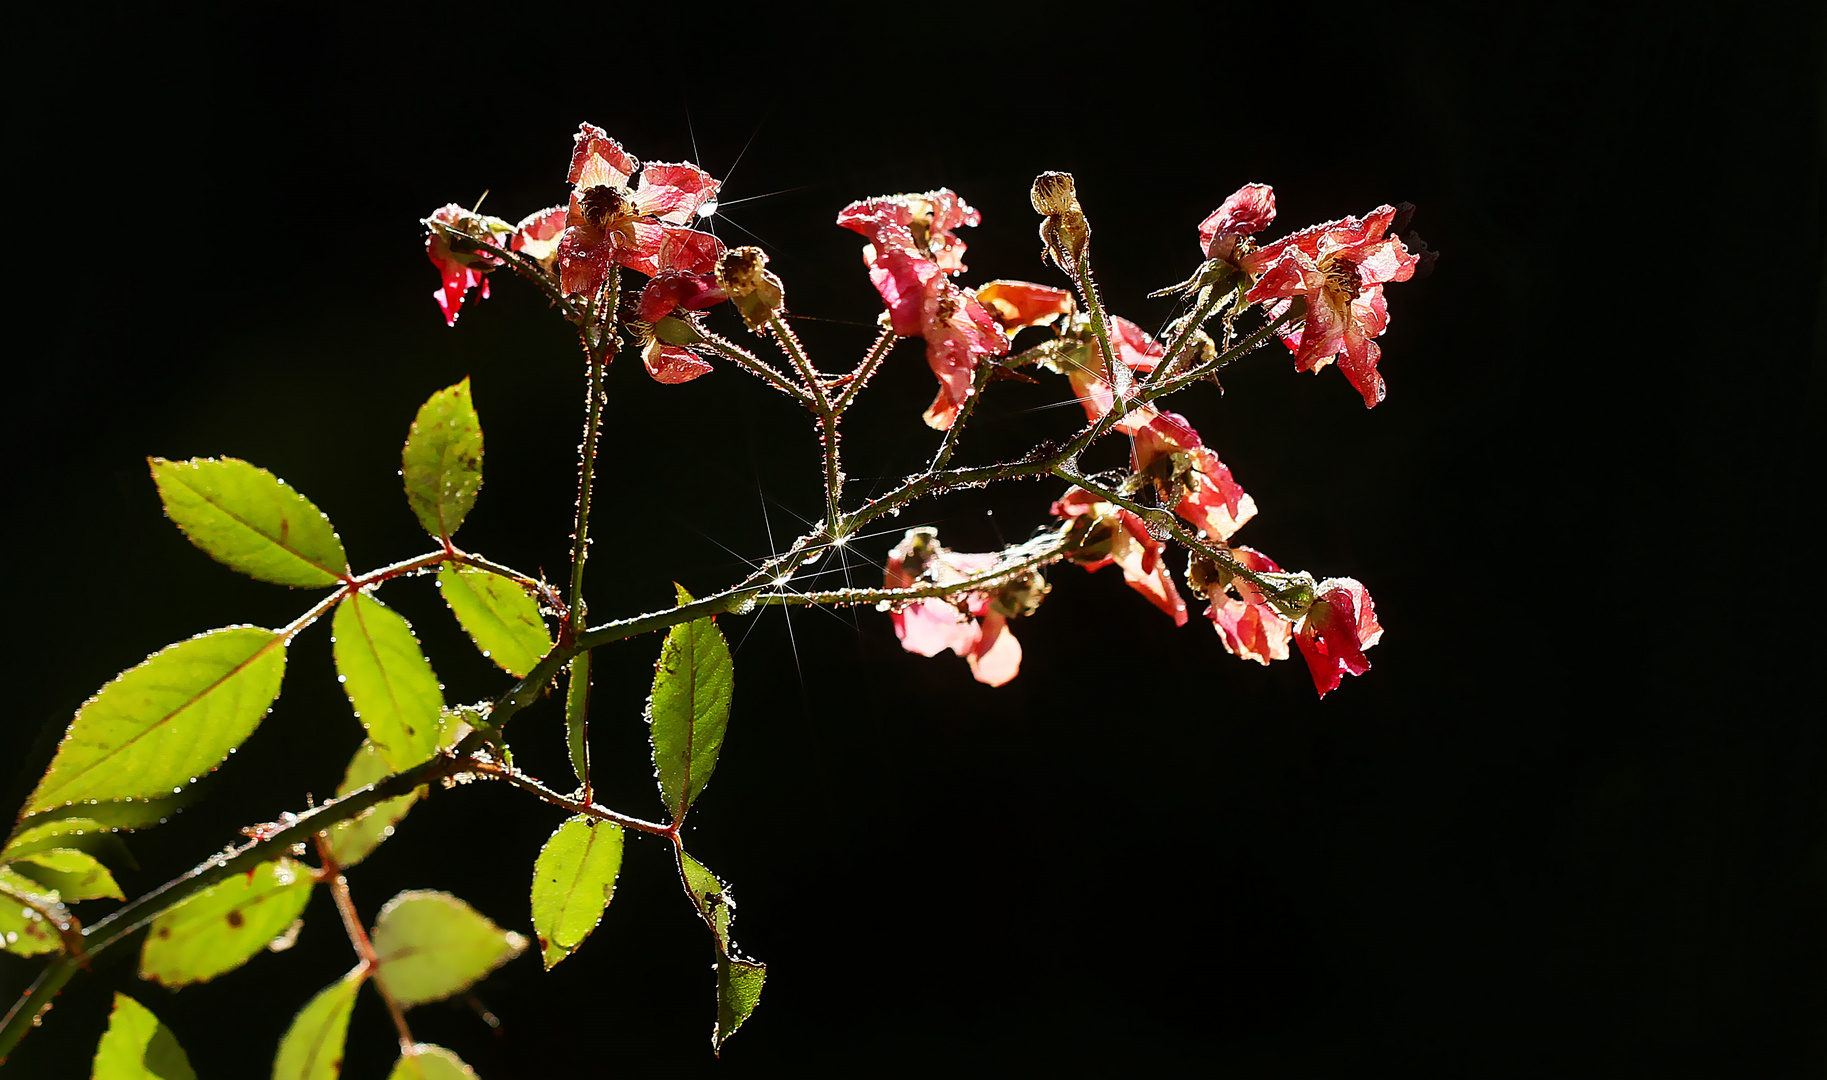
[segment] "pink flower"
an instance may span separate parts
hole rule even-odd
[[[701,340],[698,327],[687,318],[674,317],[674,311],[693,312],[706,309],[726,299],[727,295],[718,285],[714,276],[664,268],[645,285],[636,304],[635,323],[629,325],[641,347],[644,366],[655,380],[667,384],[684,383],[707,373],[712,369],[709,362],[686,345]]]
[[[974,678],[993,687],[1005,684],[1019,673],[1021,646],[1008,627],[1008,615],[1033,609],[1047,588],[1038,574],[1031,574],[991,587],[990,591],[959,594],[944,598],[922,598],[905,603],[890,614],[897,634],[905,650],[929,657],[949,649],[967,660]],[[911,529],[887,556],[885,581],[888,588],[899,589],[921,585],[958,583],[993,569],[1001,557],[994,553],[958,553],[942,548],[931,528]]]
[[[1293,623],[1269,602],[1262,592],[1248,581],[1220,570],[1212,564],[1202,560],[1189,565],[1189,578],[1196,588],[1204,592],[1211,604],[1204,613],[1213,623],[1223,645],[1231,654],[1267,665],[1273,660],[1288,659]],[[1266,555],[1245,546],[1231,547],[1231,555],[1247,569],[1265,573],[1281,573],[1281,568]],[[1229,597],[1226,590],[1235,590],[1237,597]]]
[[[1269,226],[1274,219],[1276,210],[1272,187],[1262,184],[1247,184],[1227,198],[1199,227],[1201,250],[1209,258],[1235,263],[1239,239]]]
[[[439,271],[443,285],[432,294],[449,325],[454,325],[469,291],[480,287],[480,298],[487,298],[489,294],[486,274],[500,264],[496,257],[466,241],[471,236],[492,234],[487,222],[497,219],[485,219],[456,204],[448,204],[435,211],[425,222],[430,228],[426,241],[427,257]]]
[[[1385,331],[1389,320],[1382,287],[1387,282],[1409,280],[1418,261],[1397,238],[1383,235],[1397,211],[1386,204],[1363,219],[1349,217],[1298,231],[1245,257],[1243,267],[1259,279],[1245,296],[1250,303],[1281,299],[1269,312],[1274,317],[1286,311],[1294,296],[1305,296],[1308,307],[1303,326],[1282,336],[1295,355],[1297,370],[1315,371],[1337,358],[1343,372],[1370,408],[1385,398],[1385,384],[1377,369],[1381,349],[1373,339]]]
[[[1362,584],[1351,578],[1336,578],[1322,581],[1317,588],[1318,596],[1301,621],[1295,635],[1295,641],[1307,662],[1320,697],[1338,687],[1344,674],[1360,675],[1371,668],[1362,651],[1379,642],[1383,629],[1376,620],[1372,600]]]
[[[613,263],[653,276],[668,267],[701,274],[712,269],[723,245],[713,236],[684,227],[700,206],[714,198],[721,183],[693,164],[649,163],[645,169],[602,129],[584,123],[577,134],[568,179],[573,186],[564,232],[558,243],[561,291],[566,295],[593,295],[606,278]],[[628,183],[639,171],[639,183],[631,190]]]
[[[978,356],[1006,354],[1009,341],[1001,323],[974,296],[952,283],[948,277],[966,269],[961,259],[966,246],[952,231],[959,226],[978,224],[980,215],[949,190],[869,199],[846,206],[836,223],[869,238],[864,253],[871,280],[887,306],[893,331],[900,335],[925,339],[928,363],[940,383],[939,393],[923,417],[929,426],[949,430],[970,395]]]
[[[511,249],[520,252],[550,269],[555,263],[558,243],[564,229],[568,213],[567,207],[559,206],[534,213],[520,222],[510,242]]]
[[[1177,626],[1186,624],[1188,612],[1163,557],[1167,545],[1149,533],[1139,515],[1109,503],[1076,486],[1052,505],[1051,514],[1073,521],[1074,528],[1084,530],[1080,545],[1071,557],[1090,573],[1114,563],[1120,567],[1127,583],[1173,619]]]
[[[1116,392],[1104,371],[1100,349],[1086,327],[1078,327],[1083,341],[1063,365],[1075,395],[1084,407],[1090,420],[1099,420],[1115,406]],[[1153,370],[1164,356],[1165,348],[1138,325],[1118,315],[1110,319],[1111,343],[1119,361],[1130,373],[1145,373]],[[1116,430],[1131,434],[1158,414],[1151,406],[1131,407],[1113,426]],[[1125,398],[1134,390],[1125,379]]]
[[[1258,512],[1254,500],[1235,481],[1229,468],[1204,443],[1182,415],[1148,410],[1135,427],[1131,453],[1133,470],[1154,480],[1161,503],[1220,542],[1227,539]]]

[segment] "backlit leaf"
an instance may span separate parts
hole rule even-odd
[[[444,703],[440,684],[404,617],[364,593],[353,593],[338,604],[332,623],[334,660],[346,693],[369,737],[393,772],[426,761],[437,747]]]
[[[500,928],[456,897],[443,892],[409,891],[392,898],[378,915],[371,937],[380,965],[375,978],[388,995],[404,1007],[448,997],[463,991],[525,948],[525,937]]]
[[[413,1046],[411,1051],[399,1057],[387,1080],[477,1080],[476,1073],[453,1052],[434,1045],[421,1043]]]
[[[760,996],[766,973],[765,965],[737,955],[731,933],[735,903],[724,883],[698,861],[681,851],[678,855],[678,864],[685,891],[712,932],[717,946],[718,1019],[713,1030],[713,1045],[718,1048],[751,1014]]]
[[[125,896],[107,869],[91,855],[84,851],[66,848],[51,848],[13,859],[8,864],[12,870],[56,892],[64,903],[103,897],[124,900]]]
[[[110,869],[121,868],[137,869],[137,865],[119,837],[113,834],[108,827],[95,818],[75,815],[54,820],[32,818],[18,827],[0,851],[0,863],[23,858],[34,853],[64,848],[85,852]]]
[[[285,665],[285,640],[271,631],[250,626],[219,629],[166,648],[107,684],[77,712],[48,770],[23,808],[27,814],[82,800],[108,800],[167,796],[215,767],[254,730],[279,692]]]
[[[204,981],[240,966],[285,933],[305,908],[315,882],[310,869],[287,858],[259,865],[251,874],[235,874],[155,918],[143,944],[140,976],[173,988]]]
[[[553,642],[535,601],[518,582],[484,571],[461,569],[447,562],[436,577],[442,595],[459,622],[485,656],[513,676],[523,678],[552,647]]]
[[[726,732],[733,688],[733,667],[727,644],[712,619],[704,618],[672,627],[662,649],[647,710],[653,754],[663,799],[674,821],[680,820],[702,791],[713,772]],[[679,588],[680,603],[688,602],[691,597]]]
[[[328,519],[304,496],[267,471],[242,460],[230,458],[173,461],[149,457],[151,472],[168,515],[194,544],[220,562],[257,579],[282,585],[306,587],[334,585],[350,571],[342,543]]]
[[[59,932],[40,912],[9,893],[4,882],[0,880],[0,948],[17,955],[30,956],[60,950],[61,944]]]
[[[108,1027],[100,1040],[93,1061],[91,1080],[197,1080],[187,1056],[171,1030],[152,1013],[133,999],[117,992],[114,996]]]
[[[613,893],[622,857],[625,830],[613,823],[596,821],[581,814],[563,823],[542,848],[536,860],[531,891],[532,921],[541,946],[543,963],[548,970],[576,949],[597,925]]]
[[[731,1036],[752,1013],[758,1002],[766,976],[766,966],[752,961],[723,957],[718,962],[718,1019],[713,1031],[713,1045],[718,1048]]]
[[[336,983],[319,992],[295,1017],[280,1044],[272,1072],[272,1080],[336,1080],[340,1075],[350,1015],[359,989],[366,976],[365,970],[358,966]]]
[[[591,650],[583,650],[571,659],[566,701],[567,748],[574,772],[580,784],[588,791],[591,785],[588,740],[588,719],[590,691]]]
[[[467,377],[462,382],[433,394],[419,410],[404,445],[402,471],[408,503],[426,531],[435,538],[447,538],[455,532],[472,507],[482,482],[481,473],[483,446],[481,426],[472,401]]]
[[[355,818],[338,823],[330,830],[332,854],[340,866],[346,867],[356,865],[383,842],[427,789],[422,786],[409,793],[379,802]],[[371,742],[364,741],[355,753],[335,794],[339,798],[390,775],[392,770]]]

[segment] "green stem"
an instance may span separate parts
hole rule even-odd
[[[1183,321],[1166,347],[1163,358],[1150,377],[1149,382],[1164,380],[1179,366],[1191,342],[1204,323],[1209,320],[1221,304],[1235,294],[1237,288],[1235,284],[1220,294],[1218,289],[1209,286],[1203,290],[1197,308]]]
[[[1149,382],[1137,396],[1137,403],[1145,403],[1183,388],[1215,374],[1233,362],[1264,344],[1275,331],[1304,316],[1304,309],[1297,303],[1277,318],[1266,324],[1208,363],[1200,365],[1164,382]]]
[[[566,602],[566,637],[584,617],[582,590],[589,543],[588,533],[594,469],[603,403],[606,368],[616,351],[615,314],[619,306],[619,269],[612,268],[606,287],[605,320],[594,327],[587,323],[580,327],[589,363],[586,416],[582,444],[570,586]],[[590,340],[592,328],[597,334],[595,341]]]
[[[884,327],[858,366],[849,377],[848,384],[831,405],[833,411],[841,413],[847,410],[890,352],[898,337],[891,327]]]
[[[946,432],[941,444],[928,468],[928,472],[936,472],[944,468],[949,461],[959,442],[963,429],[973,413],[975,406],[996,366],[981,359],[974,372],[971,391],[951,426]]]
[[[724,338],[712,333],[704,332],[704,344],[721,356],[734,362],[740,367],[760,378],[808,408],[815,408],[813,399],[790,379],[776,368]]]
[[[790,326],[776,312],[769,315],[769,325],[774,339],[793,364],[813,400],[815,409],[821,416],[831,413],[832,406],[822,381]]]

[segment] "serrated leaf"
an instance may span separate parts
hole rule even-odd
[[[266,470],[236,458],[199,458],[177,462],[149,457],[151,472],[168,515],[194,544],[221,563],[264,582],[300,587],[336,585],[350,571],[342,543],[326,516],[305,497]]]
[[[367,975],[364,968],[358,967],[313,997],[295,1017],[280,1043],[272,1071],[272,1080],[335,1080],[340,1076],[349,1020],[357,992]]]
[[[483,444],[481,427],[471,397],[468,377],[459,383],[433,394],[418,411],[403,449],[402,472],[408,503],[424,528],[434,539],[452,536],[472,508],[481,484]]]
[[[679,851],[678,865],[686,893],[713,934],[717,948],[718,1018],[713,1030],[713,1047],[718,1048],[749,1017],[758,1001],[765,978],[766,965],[737,956],[731,934],[735,903],[726,885],[692,856]]]
[[[24,814],[53,809],[78,800],[111,800],[169,795],[215,767],[254,730],[279,692],[285,665],[285,640],[274,632],[252,626],[219,629],[167,647],[106,685],[77,712],[48,770],[25,805]]]
[[[713,1044],[718,1050],[752,1013],[758,1002],[766,976],[766,966],[752,961],[723,957],[718,962],[718,1019],[713,1031]]]
[[[459,622],[483,654],[515,678],[524,677],[554,645],[536,602],[518,582],[484,571],[461,569],[447,562],[436,577],[442,596]]]
[[[117,992],[114,996],[109,1022],[94,1054],[91,1080],[196,1080],[196,1075],[174,1033],[151,1012],[132,998]]]
[[[477,1074],[454,1053],[442,1047],[420,1043],[399,1058],[387,1080],[477,1080]]]
[[[588,740],[588,719],[590,692],[591,650],[585,650],[575,655],[570,663],[566,700],[567,749],[574,772],[588,799],[591,786]]]
[[[58,930],[39,911],[8,894],[0,882],[0,949],[20,956],[30,956],[57,951],[62,947]]]
[[[356,818],[338,823],[330,831],[332,853],[338,864],[345,868],[357,864],[393,833],[393,829],[406,815],[416,801],[424,795],[426,788],[422,786],[413,791],[375,804]],[[388,776],[393,772],[372,742],[364,741],[355,753],[335,794],[339,798]]]
[[[460,993],[524,949],[527,941],[521,935],[501,929],[454,895],[430,891],[409,891],[392,898],[379,913],[371,937],[380,964],[375,978],[384,991],[404,1008]]]
[[[315,882],[310,869],[287,858],[259,865],[251,874],[238,874],[200,892],[176,908],[164,912],[153,921],[142,949],[140,976],[173,988],[206,981],[242,965],[287,931],[306,906]]]
[[[440,684],[404,617],[364,593],[353,593],[340,602],[333,618],[333,657],[346,693],[369,737],[393,772],[402,770],[428,759],[438,745],[444,702]]]
[[[733,689],[733,665],[725,639],[711,618],[704,618],[672,627],[664,643],[647,709],[654,759],[663,800],[674,821],[679,821],[701,793],[714,770],[727,727]],[[681,604],[691,598],[679,588]]]
[[[545,968],[549,970],[576,949],[597,925],[612,897],[621,862],[625,831],[618,825],[579,815],[564,822],[545,843],[536,860],[531,891],[532,917]]]
[[[121,900],[126,898],[108,870],[93,856],[84,851],[68,848],[51,848],[11,859],[8,864],[12,870],[57,893],[64,903],[103,897]]]

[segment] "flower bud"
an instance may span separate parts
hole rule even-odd
[[[1054,171],[1042,172],[1035,180],[1031,190],[1031,203],[1036,212],[1048,216],[1058,215],[1079,209],[1073,176],[1069,173]]]
[[[769,258],[762,249],[752,246],[742,246],[725,251],[716,265],[716,278],[718,286],[727,293],[751,330],[760,331],[768,325],[770,318],[784,310],[784,296],[781,282],[773,273],[764,270]]]

